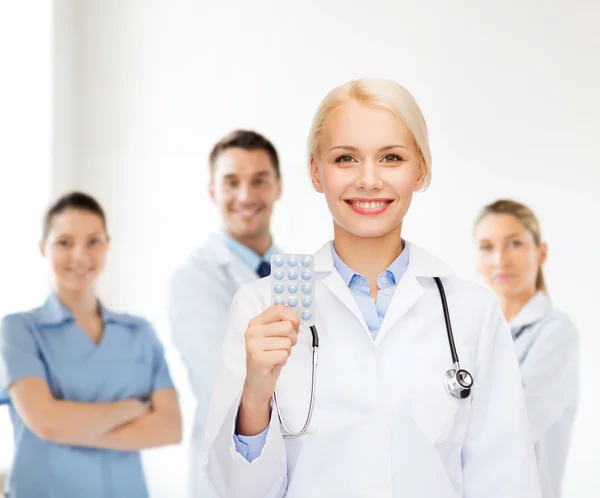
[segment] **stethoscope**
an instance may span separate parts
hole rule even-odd
[[[440,294],[451,355],[454,368],[449,369],[444,375],[443,381],[446,389],[449,394],[458,399],[464,399],[470,396],[474,381],[473,376],[466,370],[460,368],[459,358],[456,349],[445,292],[440,277],[433,277],[436,283]],[[311,390],[308,414],[303,427],[299,432],[293,432],[288,429],[283,419],[278,401],[277,390],[273,393],[273,398],[281,428],[282,438],[289,439],[297,438],[307,433],[313,413],[315,396],[316,380],[316,372],[318,360],[319,337],[316,326],[312,325],[310,329],[312,336],[312,363]]]

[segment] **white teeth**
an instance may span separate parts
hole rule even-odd
[[[387,202],[363,202],[353,201],[352,204],[362,209],[375,209],[380,208],[388,204]]]

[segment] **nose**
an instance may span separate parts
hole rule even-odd
[[[244,182],[240,184],[237,190],[236,194],[236,198],[237,202],[242,203],[248,202],[251,198],[251,188],[249,184]]]
[[[88,252],[87,248],[85,244],[78,244],[73,247],[72,253],[71,251],[71,256],[73,260],[79,262],[85,260],[88,256]]]
[[[507,263],[508,259],[507,251],[503,248],[500,248],[494,252],[494,263],[498,266],[503,266]]]
[[[380,171],[377,165],[370,161],[368,161],[357,167],[356,187],[359,189],[368,191],[373,190],[378,190],[382,188],[383,184]]]

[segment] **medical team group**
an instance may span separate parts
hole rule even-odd
[[[357,79],[333,88],[317,106],[308,136],[307,166],[314,189],[325,197],[335,235],[314,254],[315,324],[320,332],[316,383],[310,332],[289,307],[271,304],[271,256],[295,249],[278,247],[270,225],[273,210],[282,193],[283,180],[277,150],[267,138],[251,130],[234,130],[213,146],[208,162],[210,178],[208,193],[220,211],[222,230],[209,236],[177,269],[169,282],[167,306],[172,338],[186,366],[197,405],[192,439],[189,498],[352,498],[559,498],[578,402],[578,333],[567,315],[553,307],[543,272],[548,250],[535,214],[525,204],[507,199],[495,200],[473,216],[474,263],[484,286],[462,279],[443,261],[444,246],[436,256],[403,237],[402,230],[414,193],[425,190],[432,178],[432,157],[425,118],[413,96],[399,83],[384,79]],[[9,498],[148,498],[140,451],[181,443],[182,427],[178,398],[157,333],[146,319],[105,308],[95,289],[110,250],[110,223],[98,201],[83,192],[71,192],[54,201],[44,216],[39,248],[52,273],[52,291],[38,308],[6,315],[0,323],[0,392],[4,393],[14,430],[15,451],[5,493]],[[468,373],[472,385],[464,396],[451,396],[443,376],[451,367]],[[281,426],[279,408],[288,428],[300,432],[310,410],[311,424],[301,437],[287,437]],[[449,330],[458,357],[450,354]],[[447,319],[437,283],[443,286]],[[277,387],[278,411],[272,402]]]

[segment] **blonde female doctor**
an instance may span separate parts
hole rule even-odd
[[[291,431],[301,431],[309,412],[312,374],[312,334],[290,309],[270,305],[271,291],[268,277],[242,287],[234,299],[206,431],[205,469],[220,497],[287,498],[401,498],[538,498],[540,493],[518,365],[508,326],[491,293],[454,275],[441,260],[402,238],[402,226],[414,193],[426,186],[430,179],[431,158],[425,121],[414,99],[404,88],[389,80],[369,79],[349,82],[329,92],[317,110],[309,137],[310,173],[315,190],[324,194],[333,220],[334,238],[315,253],[315,323],[320,337],[313,416],[304,435],[290,439],[280,425],[273,394],[277,386],[277,399],[284,425]],[[456,398],[446,389],[445,373],[453,367],[440,290],[434,277],[439,278],[445,292],[460,367],[473,377],[469,396]]]

